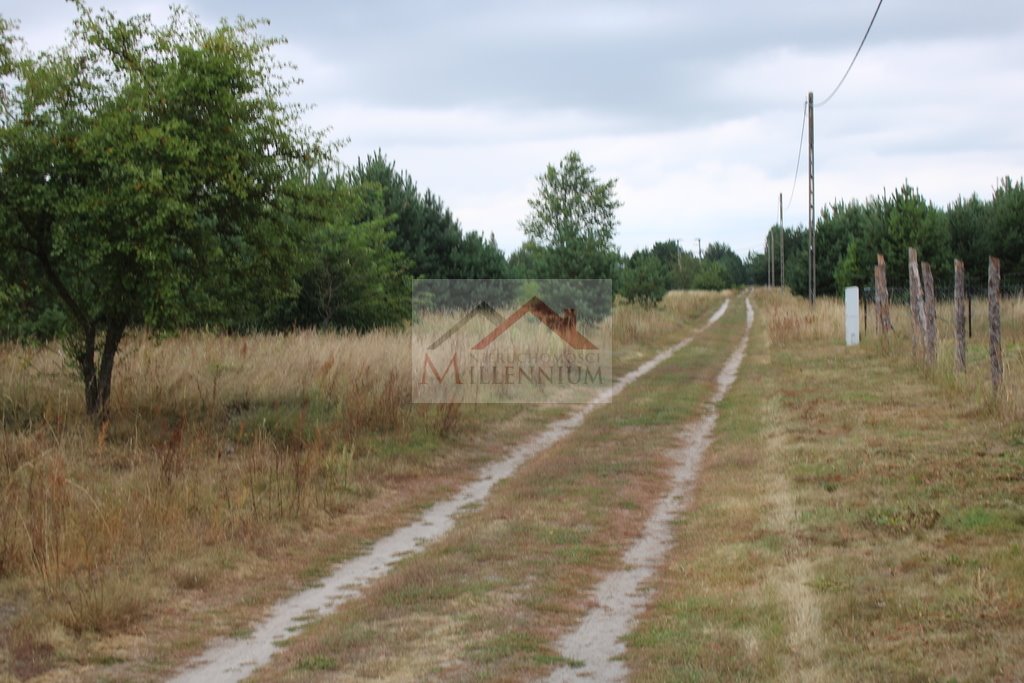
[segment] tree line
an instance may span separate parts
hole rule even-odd
[[[127,330],[139,327],[159,334],[192,327],[234,332],[318,327],[361,330],[404,323],[411,315],[414,279],[607,279],[624,299],[652,306],[670,289],[720,289],[764,282],[768,270],[762,253],[740,258],[729,246],[716,241],[696,255],[670,240],[624,255],[615,244],[619,207],[615,179],[604,180],[573,150],[541,172],[521,226],[526,241],[506,258],[492,236],[464,229],[443,201],[379,151],[346,167],[338,161],[342,145],[302,123],[305,107],[291,103],[292,69],[274,56],[281,39],[265,37],[264,23],[240,18],[208,27],[181,7],[159,26],[146,15],[123,19],[75,0],[78,15],[61,46],[36,54],[25,49],[10,18],[0,18],[0,340],[60,339],[83,384],[87,411],[101,417],[109,399],[115,357]],[[940,211],[907,186],[883,200],[829,206],[819,225],[819,281],[823,292],[866,281],[877,248],[898,268],[910,242],[942,272],[954,252],[972,265],[994,250],[1013,268],[1021,265],[1021,184],[1006,180],[988,203],[973,197]],[[786,228],[787,286],[806,292],[806,230]],[[603,313],[593,301],[583,313]]]
[[[230,332],[318,327],[362,330],[401,323],[411,315],[411,281],[415,278],[497,280],[512,278],[611,279],[626,298],[654,304],[669,287],[726,287],[743,279],[741,261],[725,245],[711,245],[703,263],[668,242],[625,258],[616,247],[616,180],[601,181],[574,151],[538,176],[538,190],[521,225],[527,241],[506,259],[493,238],[463,228],[438,196],[423,190],[380,151],[346,168],[337,161],[341,144],[301,123],[305,108],[289,102],[294,75],[273,53],[282,40],[263,36],[264,23],[239,18],[209,27],[180,7],[161,26],[145,15],[125,19],[74,0],[78,14],[62,46],[31,54],[18,38],[16,21],[0,18],[0,339],[61,339],[84,384],[87,412],[101,416],[108,402],[115,357],[127,330],[140,327],[156,333],[199,327]]]
[[[988,256],[1001,258],[1004,277],[1011,285],[1024,281],[1024,181],[1005,177],[996,184],[990,198],[984,200],[976,194],[959,198],[946,207],[937,206],[923,197],[918,189],[907,183],[894,191],[860,201],[837,201],[824,208],[816,221],[817,281],[819,294],[836,295],[848,286],[873,287],[873,270],[879,253],[885,256],[891,283],[901,282],[908,271],[908,247],[917,248],[920,260],[930,262],[938,286],[952,286],[954,258],[963,260],[970,284],[982,287],[987,276]],[[795,293],[806,295],[808,290],[808,232],[804,226],[785,229],[786,285]],[[759,282],[766,280],[767,266],[762,256]],[[768,232],[775,231],[777,249],[779,230],[777,224]]]

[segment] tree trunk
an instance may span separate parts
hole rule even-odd
[[[95,329],[89,329],[83,332],[83,346],[78,351],[76,359],[78,363],[84,385],[85,406],[87,414],[93,416],[97,415],[99,406],[98,378],[95,360],[96,334]]]
[[[107,416],[112,382],[112,375],[116,353],[126,328],[122,323],[108,329],[105,336],[98,377],[99,409],[97,416],[104,420]]]
[[[86,413],[98,421],[104,421],[108,416],[109,402],[111,391],[113,367],[117,351],[126,327],[123,323],[109,326],[105,333],[99,366],[96,365],[96,332],[93,328],[84,334],[84,344],[78,355],[78,361],[84,384]]]

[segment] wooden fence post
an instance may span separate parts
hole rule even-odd
[[[893,330],[890,313],[889,300],[889,296],[887,287],[886,266],[885,257],[881,254],[877,254],[878,265],[876,267],[875,279],[876,281],[876,311],[878,316],[880,329],[884,337]]]
[[[988,297],[989,319],[989,352],[993,389],[998,394],[1003,380],[1003,369],[1001,343],[1000,296],[1000,259],[990,256],[988,274]]]
[[[966,343],[965,328],[966,322],[965,299],[965,274],[963,261],[956,258],[954,262],[955,276],[954,304],[955,308],[955,327],[954,325],[956,347],[955,352],[955,370],[962,373],[966,373]]]
[[[932,366],[936,365],[937,357],[936,303],[935,299],[933,275],[929,263],[922,261],[921,266],[924,289],[925,354],[927,363]]]
[[[915,355],[924,348],[924,312],[921,282],[916,252],[915,248],[908,248],[908,261],[910,293],[910,304],[912,324],[912,333],[913,351]]]

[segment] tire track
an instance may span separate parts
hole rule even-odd
[[[421,551],[425,545],[439,538],[453,527],[457,513],[486,499],[494,485],[512,475],[522,464],[573,432],[596,407],[609,402],[625,388],[692,342],[694,338],[719,320],[727,311],[730,301],[726,300],[705,324],[689,336],[648,360],[568,417],[551,423],[546,431],[519,445],[504,459],[484,467],[477,479],[464,487],[449,499],[434,504],[416,521],[377,541],[367,553],[337,565],[319,585],[300,592],[274,605],[266,619],[255,626],[251,634],[243,639],[222,639],[196,658],[182,671],[170,680],[174,683],[232,683],[242,680],[267,663],[278,648],[277,643],[291,637],[294,631],[328,614],[361,594],[365,586],[388,573],[394,564],[404,557]]]
[[[560,654],[576,662],[582,662],[582,666],[558,668],[547,680],[551,683],[582,680],[607,682],[624,680],[629,672],[620,658],[626,651],[622,640],[629,632],[649,600],[643,587],[662,563],[673,543],[671,523],[687,506],[699,463],[711,441],[712,433],[718,417],[717,405],[724,397],[735,380],[745,353],[754,317],[753,309],[748,298],[745,302],[747,312],[745,332],[739,344],[717,377],[717,388],[704,415],[696,422],[686,427],[680,434],[680,447],[668,455],[677,463],[672,473],[672,488],[660,501],[646,523],[642,534],[623,556],[624,568],[605,577],[594,591],[595,606],[585,615],[577,630],[563,637],[558,644]]]

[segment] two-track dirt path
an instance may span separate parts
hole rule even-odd
[[[367,553],[340,564],[317,586],[296,594],[274,606],[265,620],[256,625],[248,637],[215,643],[172,680],[179,683],[233,681],[242,680],[267,663],[278,648],[275,643],[285,640],[306,624],[330,613],[345,603],[359,596],[367,585],[389,573],[398,560],[416,553],[448,532],[456,523],[458,513],[485,500],[497,483],[512,476],[521,465],[575,431],[596,407],[610,401],[629,385],[647,374],[692,342],[695,337],[719,320],[730,306],[727,300],[698,331],[660,353],[620,379],[604,395],[585,405],[568,417],[551,424],[546,431],[515,447],[506,458],[484,468],[479,477],[451,498],[434,504],[416,521],[377,541]]]
[[[669,454],[675,463],[671,489],[660,500],[646,523],[642,534],[623,556],[623,568],[606,576],[594,591],[595,605],[586,615],[576,630],[563,637],[558,644],[561,654],[577,664],[572,667],[563,667],[556,670],[548,680],[554,683],[579,680],[607,682],[624,680],[628,673],[625,664],[618,658],[626,651],[621,639],[629,633],[633,624],[648,602],[649,594],[644,591],[644,584],[651,579],[672,546],[672,521],[688,506],[690,489],[696,477],[698,464],[709,446],[718,415],[716,406],[724,397],[735,380],[745,353],[755,313],[748,299],[745,303],[747,312],[746,329],[743,337],[717,377],[717,388],[702,417],[685,428],[679,435],[679,447]]]

